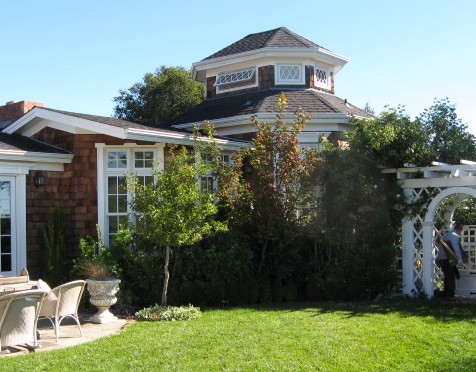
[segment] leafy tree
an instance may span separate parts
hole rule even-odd
[[[406,164],[421,166],[430,165],[432,161],[436,161],[453,164],[458,164],[462,159],[471,160],[476,159],[476,148],[475,143],[476,137],[467,131],[467,127],[457,116],[454,106],[447,99],[437,101],[414,120],[409,117],[403,107],[390,108],[380,114],[377,118],[355,121],[355,130],[348,135],[349,144],[353,149],[366,153],[379,162],[379,165],[386,167],[402,167]]]
[[[476,224],[476,198],[472,197],[468,197],[460,203],[457,207],[454,215],[453,220],[466,225],[472,225]]]
[[[428,135],[428,143],[433,152],[433,160],[451,164],[459,164],[461,159],[472,160],[476,160],[476,148],[475,143],[476,137],[467,131],[467,127],[457,115],[455,106],[449,102],[448,98],[441,100],[435,100],[432,106],[424,111],[417,119],[416,123],[421,126]]]
[[[335,298],[341,295],[344,299],[369,297],[384,292],[395,278],[393,267],[395,255],[393,245],[401,215],[394,207],[402,193],[396,184],[396,180],[387,178],[381,172],[378,160],[373,157],[371,153],[349,148],[336,148],[328,144],[322,154],[323,160],[319,167],[319,183],[323,191],[321,207],[326,217],[325,227],[317,233],[317,250],[315,257],[317,273],[324,281],[324,286],[327,290],[327,297]]]
[[[134,84],[127,90],[119,90],[119,96],[113,98],[116,104],[114,111],[114,116],[118,118],[140,123],[155,124],[171,120],[197,105],[203,101],[203,88],[201,84],[193,80],[189,72],[182,67],[170,67],[162,66],[153,73],[146,73],[143,78],[143,82],[138,82]]]
[[[396,109],[391,108],[381,113],[377,118],[373,119],[359,120],[354,122],[355,130],[347,135],[350,147],[355,150],[366,154],[382,166],[389,167],[403,167],[406,163],[418,165],[429,165],[433,159],[433,153],[428,143],[429,133],[416,121],[412,121],[401,106]]]
[[[315,173],[318,160],[317,151],[313,148],[301,148],[297,137],[311,117],[307,114],[296,112],[293,124],[285,123],[287,99],[285,95],[281,94],[277,104],[277,116],[274,124],[269,124],[253,119],[257,132],[250,148],[244,149],[235,154],[235,168],[224,178],[231,181],[220,184],[222,200],[226,200],[226,205],[230,210],[232,216],[241,213],[242,217],[234,219],[246,223],[249,233],[254,236],[258,250],[257,271],[259,277],[266,269],[276,272],[277,261],[289,261],[290,249],[294,240],[303,234],[304,229],[312,224],[316,219],[316,194]],[[243,182],[242,173],[244,169],[247,182]],[[223,177],[219,173],[219,181]],[[235,192],[239,189],[240,193]]]
[[[375,115],[375,109],[370,106],[369,102],[366,102],[364,109],[364,111],[368,113],[373,116]]]
[[[141,185],[132,175],[128,187],[133,194],[132,208],[136,212],[137,220],[136,230],[145,237],[155,242],[161,248],[165,249],[164,281],[162,295],[162,305],[167,305],[167,292],[170,275],[169,270],[170,255],[174,249],[193,244],[215,231],[224,229],[225,225],[214,220],[217,209],[213,194],[201,191],[197,181],[200,177],[206,175],[209,170],[209,164],[205,162],[191,150],[183,147],[177,149],[172,149],[165,162],[164,171],[154,170],[155,182],[147,185]]]

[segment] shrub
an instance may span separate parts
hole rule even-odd
[[[65,282],[68,276],[68,272],[70,271],[71,262],[67,257],[66,253],[65,234],[66,228],[64,214],[60,208],[56,208],[53,212],[47,216],[47,221],[42,230],[43,234],[44,253],[43,258],[43,278],[53,286],[56,286]]]
[[[180,256],[176,257],[172,276],[170,302],[176,304],[192,303],[199,305],[216,306],[224,304],[230,304],[234,305],[254,302],[256,284],[253,274],[253,257],[251,245],[248,236],[231,230],[217,234],[212,238],[205,239],[199,243],[189,247],[185,247]]]
[[[163,278],[163,251],[156,248],[155,244],[149,240],[127,229],[122,229],[118,231],[115,240],[107,251],[107,259],[116,269],[118,278],[121,279],[121,290],[118,295],[121,302],[130,305],[141,307],[149,306],[161,302],[161,297]]]
[[[197,318],[201,316],[200,308],[195,307],[191,305],[185,306],[176,307],[172,306],[166,306],[156,305],[151,307],[145,308],[139,311],[135,314],[137,320],[144,321],[168,321],[189,320]]]

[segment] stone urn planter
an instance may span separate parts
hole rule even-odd
[[[87,289],[90,295],[90,303],[98,308],[98,312],[88,319],[90,322],[102,324],[114,322],[119,319],[109,311],[110,306],[114,305],[117,301],[116,294],[118,292],[120,280],[118,279],[108,279],[102,280],[86,279]]]

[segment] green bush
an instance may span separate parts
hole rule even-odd
[[[193,304],[198,306],[217,306],[225,304],[243,304],[256,302],[256,281],[253,276],[253,258],[249,242],[246,236],[235,231],[230,231],[217,234],[212,238],[208,238],[193,246],[184,247],[178,252],[173,252],[171,257],[170,270],[171,274],[168,295],[168,302],[173,305]],[[155,244],[130,230],[119,230],[114,242],[107,253],[107,259],[116,267],[118,276],[121,280],[121,290],[119,294],[119,299],[122,303],[142,307],[160,303],[163,283],[163,267],[164,259],[163,250],[159,249]]]
[[[163,280],[163,250],[157,248],[155,244],[130,230],[122,229],[118,231],[115,240],[107,251],[106,257],[109,262],[116,267],[117,276],[121,281],[121,289],[118,295],[119,301],[126,304],[139,307],[150,306],[157,303],[160,303],[161,299]]]
[[[176,304],[190,303],[211,306],[219,306],[225,304],[242,304],[251,303],[255,297],[256,287],[253,271],[253,255],[249,240],[247,236],[231,229],[230,231],[220,233],[211,238],[205,239],[198,244],[183,249],[175,258],[174,266],[170,288],[170,302]]]
[[[139,311],[135,314],[137,320],[142,321],[168,321],[189,320],[197,318],[201,316],[200,308],[195,307],[191,305],[187,306],[173,307],[175,306],[164,306],[156,305],[151,307],[145,308]]]

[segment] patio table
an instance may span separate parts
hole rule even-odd
[[[38,288],[37,287],[37,281],[33,281],[29,280],[28,282],[7,284],[0,285],[0,295],[11,293],[19,291],[24,291],[34,289]]]

